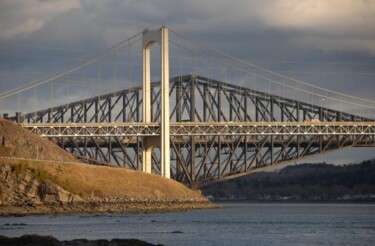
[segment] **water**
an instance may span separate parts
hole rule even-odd
[[[67,240],[80,238],[95,239],[134,238],[144,240],[151,243],[169,245],[306,245],[375,245],[375,204],[290,204],[274,203],[270,204],[250,203],[239,203],[235,204],[224,204],[228,207],[221,209],[158,214],[140,214],[136,215],[116,214],[37,216],[15,217],[6,217],[0,218],[0,234],[8,236],[20,236],[24,234],[52,235],[61,240]]]

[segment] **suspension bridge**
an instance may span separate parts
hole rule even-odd
[[[14,116],[3,116],[19,123],[26,129],[43,137],[54,139],[58,145],[88,163],[118,166],[161,175],[194,186],[217,180],[231,178],[247,174],[258,169],[347,147],[375,147],[375,101],[358,98],[315,86],[237,59],[167,28],[163,27],[156,30],[146,30],[114,46],[79,64],[7,91],[0,94],[2,112],[7,109],[5,100],[13,97],[12,105],[24,98],[23,93],[33,98],[22,114],[19,109]],[[153,44],[159,44],[160,52],[151,57]],[[72,87],[65,98],[61,94],[66,86]],[[134,81],[143,81],[142,85],[126,87]],[[43,100],[37,105],[38,98],[47,99],[49,94],[50,101]],[[79,97],[69,101],[71,94],[75,94]],[[63,104],[51,106],[60,99]],[[36,110],[28,111],[33,103]],[[155,82],[151,82],[152,77],[160,78]],[[170,78],[171,71],[177,75]],[[94,95],[85,97],[85,93]],[[46,109],[37,110],[38,106]],[[131,51],[135,46],[136,52]]]

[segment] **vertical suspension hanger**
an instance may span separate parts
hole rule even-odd
[[[195,48],[194,52],[195,58],[195,77],[197,77],[198,73],[197,69],[198,63],[197,65],[198,61],[197,54],[198,52],[196,46],[197,48],[197,44],[195,44]]]
[[[17,93],[17,112],[21,112],[20,109],[20,98],[19,94],[21,93]]]
[[[179,81],[177,84],[176,89],[175,87],[175,92],[178,97],[183,97],[184,93],[182,88],[183,88],[182,84],[183,64],[183,56],[182,51],[180,48],[178,53],[179,55],[179,73]],[[182,112],[180,112],[181,115],[179,116],[180,118],[179,120],[181,121],[183,117],[182,114],[183,114],[183,100],[184,102],[183,98],[179,98],[181,99],[177,102],[180,104],[175,106],[179,107]],[[177,157],[176,158],[177,160]]]
[[[36,117],[37,117],[36,113],[37,109],[37,93],[36,88],[38,87],[34,87],[33,89],[34,93],[34,111],[33,109],[34,113],[34,122],[36,121]]]
[[[66,86],[65,90],[66,88],[65,93],[65,101],[68,102],[69,102],[69,90],[70,92],[69,85],[70,81],[69,80],[69,74],[66,75],[65,88]],[[66,103],[66,110],[68,110],[68,103]]]
[[[316,118],[315,117],[315,116],[314,113],[315,115],[314,108],[314,96],[315,98],[314,92],[314,88],[311,88],[311,109],[312,117]]]
[[[269,107],[271,107],[271,75],[272,74],[268,73],[268,98],[269,102],[268,103]],[[271,117],[270,119],[267,120],[270,121],[271,121]]]
[[[112,73],[113,79],[113,87],[112,91],[115,93],[118,90],[117,85],[116,70],[117,66],[116,55],[116,49],[113,50],[112,58],[112,62],[113,70],[112,68],[113,75]]]
[[[81,93],[83,99],[82,101],[83,107],[85,104],[85,100],[87,96],[86,89],[86,78],[87,66],[85,66],[82,70],[82,78]]]
[[[256,68],[254,70],[255,83],[254,90],[256,91],[260,90],[258,88],[258,73],[257,75],[258,72]]]
[[[97,91],[98,103],[100,106],[100,102],[101,88],[101,64],[99,59],[97,62]]]
[[[179,74],[180,80],[182,80],[183,68],[183,56],[181,48],[178,53],[179,55]]]
[[[130,85],[128,86],[133,87],[132,84],[133,80],[132,82],[132,52],[131,54],[132,50],[132,45],[130,41],[128,41],[128,73],[129,81]]]
[[[49,89],[50,95],[49,94],[50,97],[50,106],[54,105],[53,104],[52,101],[53,103],[53,81],[49,82],[49,87],[50,91]]]

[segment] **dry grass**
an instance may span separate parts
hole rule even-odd
[[[203,197],[197,192],[189,189],[183,185],[173,180],[163,178],[159,176],[121,168],[113,168],[80,164],[64,164],[30,161],[24,162],[29,170],[37,176],[40,175],[49,180],[56,183],[65,189],[84,198],[93,195],[105,198],[116,198],[151,199],[199,199]],[[0,145],[0,156],[7,156],[27,158],[35,158],[35,146],[38,146],[38,157],[47,160],[71,161],[78,162],[74,157],[51,142],[30,133],[13,123],[0,119],[0,139],[2,142]],[[20,160],[5,160],[1,161],[11,165],[19,166]]]
[[[60,148],[54,143],[46,139],[40,137],[31,133],[12,122],[0,118],[0,156],[7,156],[27,158],[36,159],[53,160],[62,161],[77,161],[75,157]]]
[[[32,161],[23,161],[22,164],[38,178],[47,179],[59,185],[69,191],[82,197],[87,197],[93,195],[103,198],[114,198],[153,199],[163,199],[177,200],[199,199],[203,197],[200,194],[171,179],[166,179],[157,175],[142,173],[142,172],[120,168],[114,168],[81,164],[68,164],[46,163],[40,163]],[[21,163],[17,160],[10,160],[6,163],[17,168]]]

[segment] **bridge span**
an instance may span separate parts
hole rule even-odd
[[[311,155],[322,153],[346,147],[375,147],[375,122],[172,122],[170,126],[171,154],[171,170],[172,178],[193,186],[217,180],[240,176],[263,167],[269,167],[277,164]],[[43,137],[54,139],[62,147],[73,153],[85,161],[92,162],[102,159],[98,164],[117,163],[117,165],[140,170],[142,165],[138,150],[142,148],[141,138],[145,136],[154,137],[160,134],[160,123],[114,122],[87,123],[81,122],[76,123],[22,123],[21,126],[30,131]],[[156,151],[153,155],[153,172],[160,172],[159,155]]]
[[[229,136],[233,135],[250,136],[268,135],[271,136],[306,135],[321,136],[325,135],[344,136],[375,136],[375,122],[175,122],[170,124],[170,136],[200,136],[204,135],[211,136]],[[99,137],[117,136],[130,137],[139,137],[160,135],[160,123],[118,122],[84,123],[77,123],[23,123],[21,126],[33,133],[37,134],[43,137],[88,137],[92,136]]]
[[[170,133],[170,165],[171,178],[192,186],[246,174],[260,168],[272,166],[310,156],[348,147],[375,147],[375,122],[369,118],[306,103],[195,75],[175,76],[170,81],[170,93],[174,98],[171,104],[169,129]],[[152,105],[152,122],[142,122],[142,87],[131,88],[116,92],[18,116],[18,121],[25,128],[38,135],[52,139],[61,147],[72,153],[84,162],[106,165],[114,165],[144,171],[142,160],[143,137],[148,137],[154,141],[152,156],[152,173],[161,174],[159,137],[161,132],[159,119],[161,107],[160,92],[160,83],[154,82],[151,87],[154,97]]]
[[[247,174],[261,168],[268,167],[310,156],[348,147],[375,147],[375,121],[371,110],[375,110],[375,102],[328,90],[315,86],[310,86],[305,83],[251,64],[234,59],[238,67],[226,63],[231,56],[225,56],[225,63],[218,61],[226,68],[214,74],[211,66],[214,59],[208,56],[209,76],[200,76],[197,72],[197,56],[203,54],[195,52],[195,58],[188,61],[195,63],[195,72],[179,73],[175,77],[169,78],[169,43],[181,47],[177,42],[169,40],[168,28],[162,27],[161,29],[143,32],[126,41],[114,46],[92,59],[77,66],[0,94],[0,100],[46,83],[50,83],[50,89],[57,85],[59,79],[69,82],[71,73],[79,71],[83,74],[82,84],[85,84],[91,70],[86,68],[97,61],[99,65],[93,71],[98,81],[108,82],[109,74],[114,74],[113,82],[117,80],[114,57],[121,45],[128,44],[128,47],[138,40],[142,40],[141,48],[143,85],[101,94],[51,107],[10,117],[27,130],[54,141],[62,148],[72,153],[85,162],[107,165],[113,165],[162,175],[192,186]],[[159,43],[161,52],[160,81],[150,83],[150,49],[154,42]],[[227,67],[249,77],[231,77],[227,75]],[[245,78],[256,84],[254,89],[243,86]],[[279,94],[271,92],[271,85],[284,87]],[[100,69],[101,64],[114,64],[106,73]],[[285,80],[295,82],[299,86],[283,85]],[[114,59],[100,61],[109,54]],[[129,71],[131,77],[133,73],[131,65]],[[194,42],[193,47],[201,44]],[[301,86],[309,86],[307,90]],[[343,105],[348,105],[345,111]],[[212,76],[220,77],[215,80]]]

